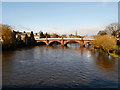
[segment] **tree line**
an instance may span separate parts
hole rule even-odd
[[[91,46],[96,49],[100,49],[99,50],[115,56],[120,57],[120,56],[117,55],[120,55],[120,29],[117,23],[113,23],[109,25],[104,29],[106,30],[99,31],[97,35],[93,37],[96,39],[93,41],[91,41]]]
[[[0,24],[0,29],[1,35],[0,36],[2,39],[1,38],[2,45],[2,49],[9,49],[13,48],[11,49],[18,47],[22,47],[28,45],[26,46],[30,45],[34,45],[35,43],[33,32],[32,31],[29,38],[26,33],[25,39],[25,43],[22,39],[21,41],[21,35],[18,35],[17,39],[16,36],[14,29],[13,31],[11,27],[11,26],[3,24]]]
[[[120,28],[118,24],[119,23],[112,23],[107,26],[106,27],[104,30],[98,32],[97,35],[101,35],[99,36],[106,35],[111,35],[117,38],[120,38]]]

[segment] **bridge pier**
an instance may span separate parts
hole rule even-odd
[[[46,40],[46,45],[49,46],[49,40]]]
[[[64,46],[64,40],[62,40],[61,43],[62,46]]]
[[[64,41],[62,36],[61,45],[64,46]]]
[[[81,47],[85,47],[84,42],[84,40],[82,40],[81,42],[80,40],[80,45]]]
[[[45,44],[48,46],[49,46],[49,43]]]

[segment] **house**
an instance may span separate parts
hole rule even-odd
[[[38,35],[34,35],[35,40],[40,38],[40,36]]]

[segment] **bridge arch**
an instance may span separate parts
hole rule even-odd
[[[49,41],[49,45],[53,45],[54,43],[63,45],[61,43],[61,41]]]
[[[40,40],[36,40],[37,43],[42,43],[43,42],[47,45],[52,45],[54,43],[59,43],[63,46],[67,46],[68,43],[72,42],[76,42],[80,44],[81,47],[82,45],[82,47],[86,45],[88,43],[89,44],[91,40],[85,40],[87,39],[83,40],[82,40],[79,38],[75,39],[77,38],[74,39],[70,38],[65,39],[61,38],[63,39],[57,38],[59,39],[55,38],[54,39],[52,38],[44,39],[46,38]]]
[[[84,41],[84,45],[86,46],[87,44],[89,46],[90,45],[90,41]]]
[[[72,42],[75,43],[79,43],[81,45],[79,41],[73,40],[69,40],[71,41],[66,41],[64,42],[64,46],[68,46],[66,45]]]
[[[37,45],[47,45],[46,41],[37,41]]]

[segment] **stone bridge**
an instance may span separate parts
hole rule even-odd
[[[46,45],[51,45],[51,43],[56,42],[60,43],[62,46],[67,46],[68,43],[72,41],[79,43],[81,47],[84,46],[86,45],[84,44],[91,42],[89,41],[95,40],[93,38],[89,38],[85,37],[86,38],[35,38],[35,39],[37,43],[42,42],[46,43]]]

